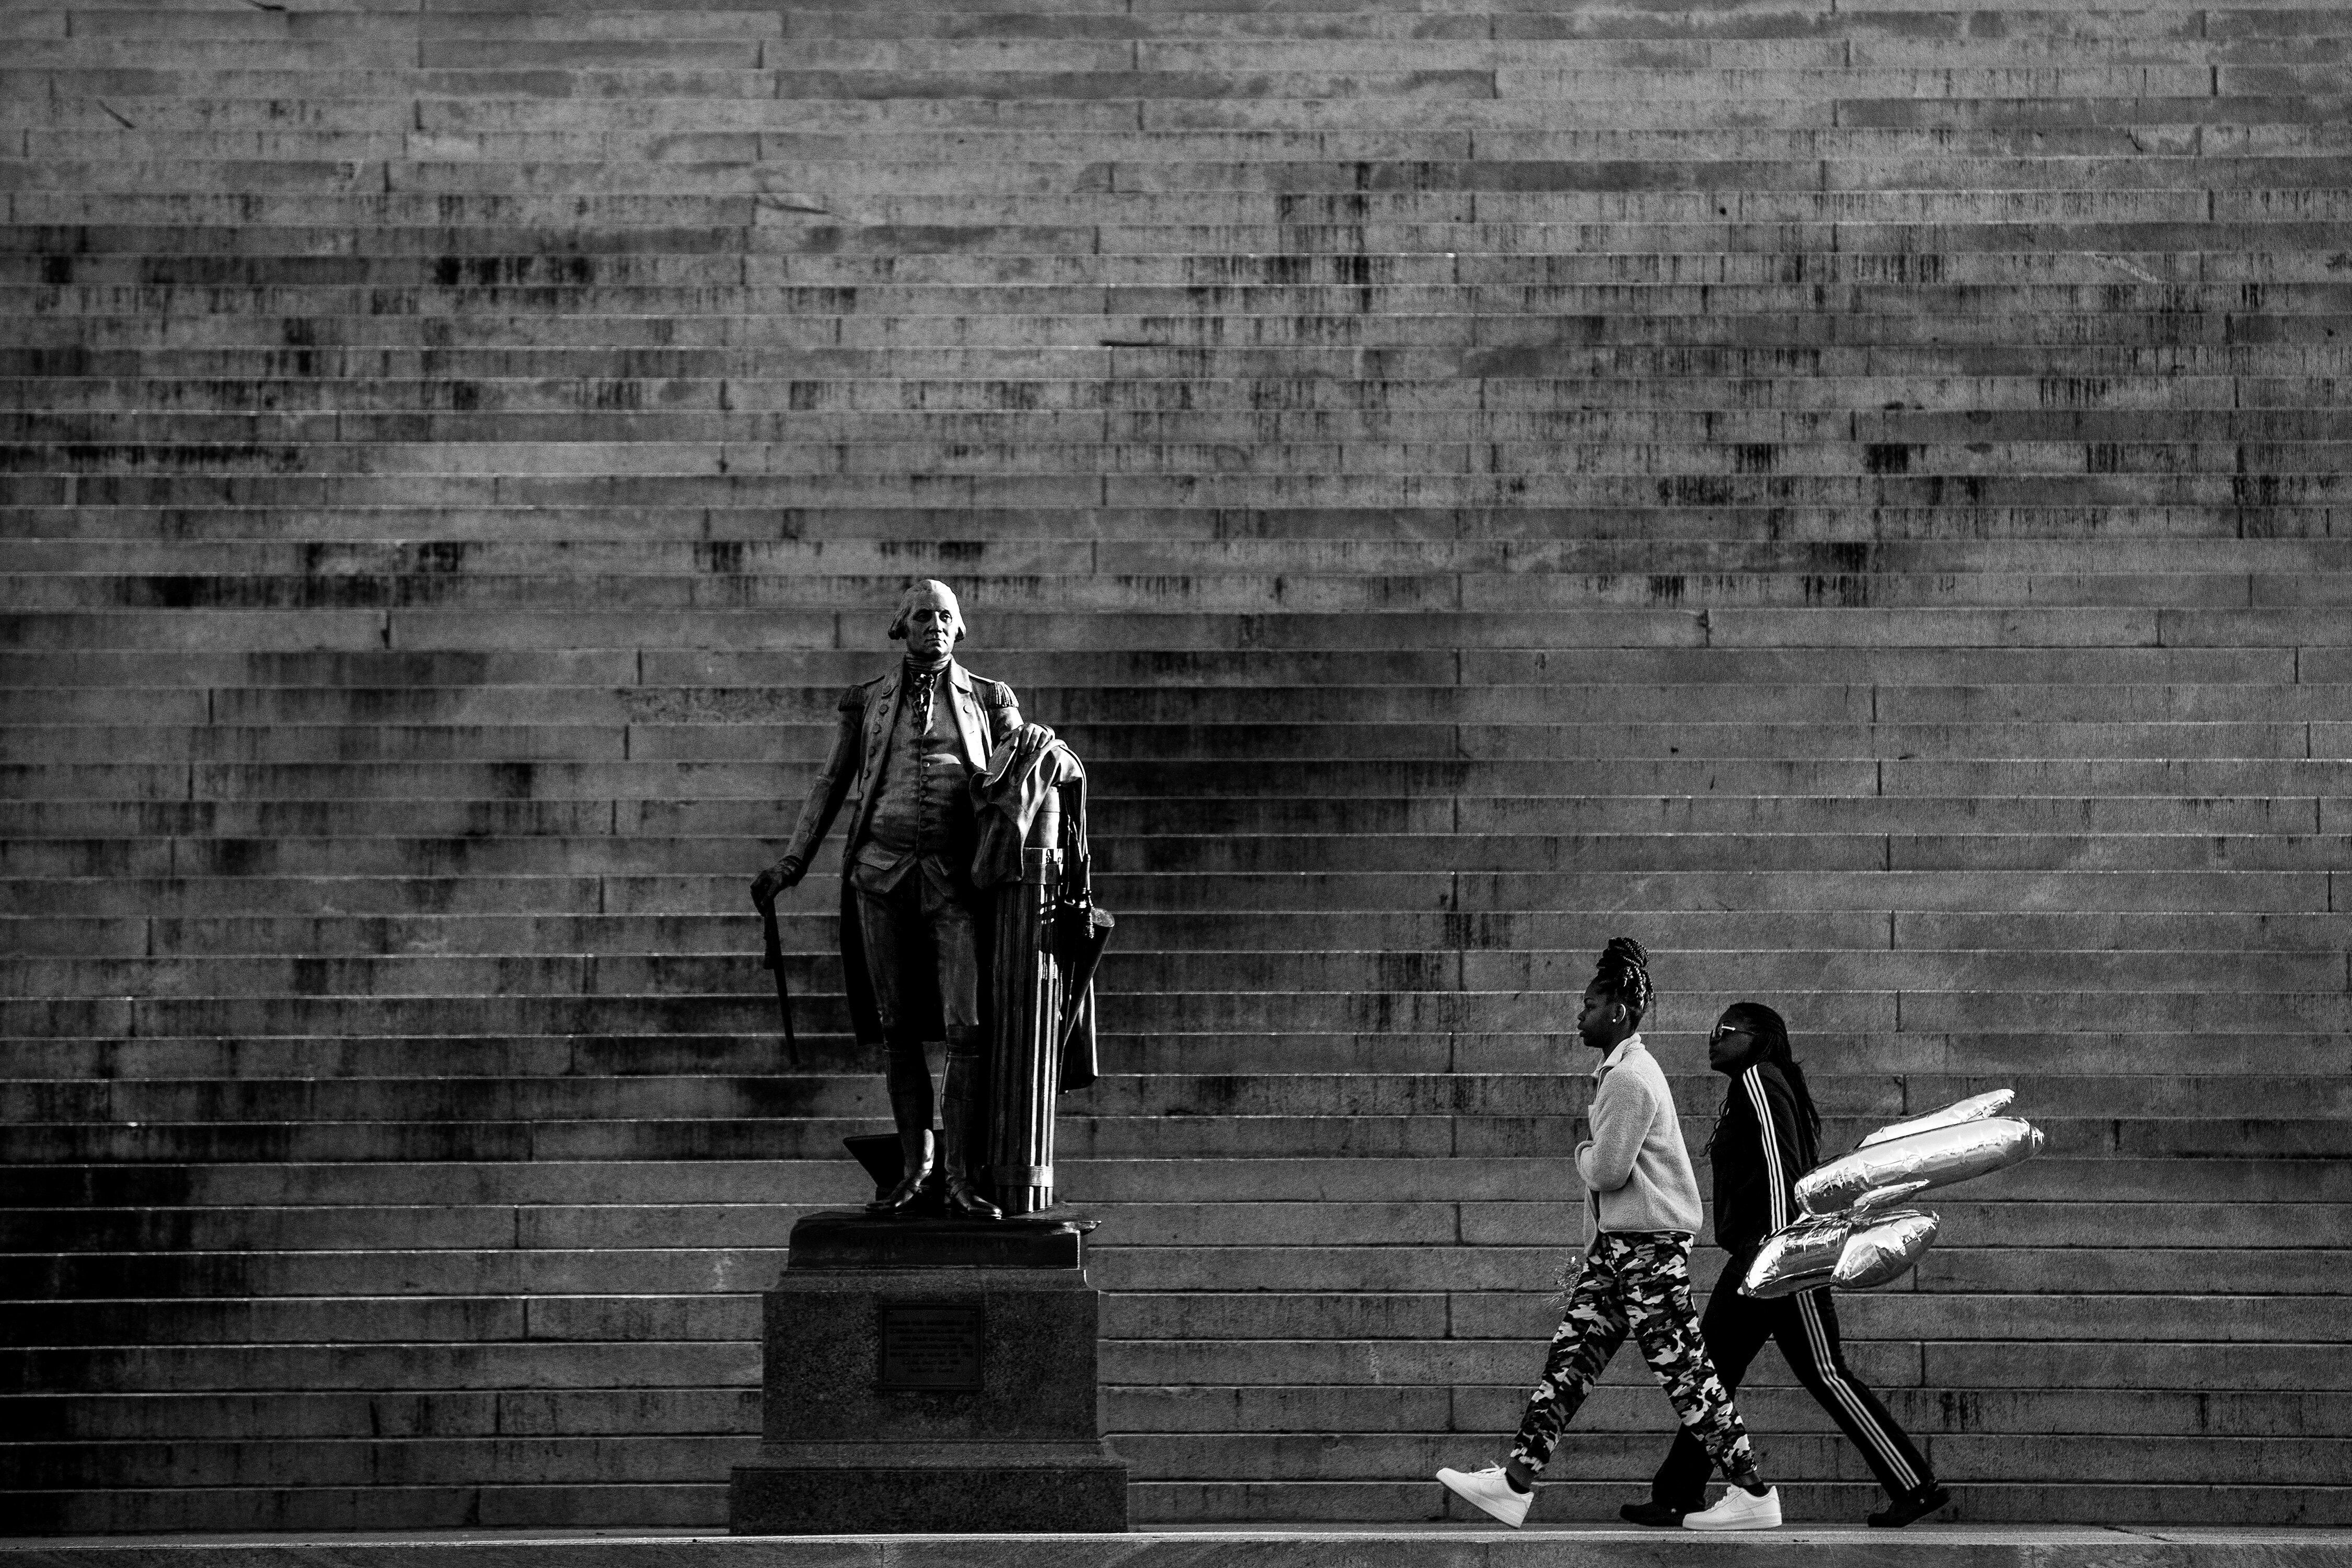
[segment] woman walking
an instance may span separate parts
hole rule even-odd
[[[1644,950],[1632,939],[1611,940],[1584,996],[1577,1030],[1586,1045],[1603,1053],[1589,1117],[1593,1137],[1575,1150],[1575,1164],[1589,1192],[1598,1229],[1507,1461],[1473,1473],[1442,1468],[1436,1477],[1453,1492],[1508,1526],[1519,1527],[1529,1509],[1534,1483],[1593,1384],[1630,1331],[1677,1412],[1699,1463],[1697,1484],[1717,1466],[1733,1484],[1714,1508],[1687,1510],[1675,1522],[1693,1530],[1768,1529],[1780,1522],[1778,1495],[1761,1480],[1748,1434],[1701,1342],[1689,1291],[1688,1255],[1702,1217],[1701,1202],[1666,1078],[1643,1045],[1638,1026],[1653,998]]]
[[[1709,1066],[1732,1079],[1707,1152],[1713,1161],[1717,1241],[1730,1254],[1701,1321],[1706,1349],[1727,1388],[1734,1391],[1767,1340],[1777,1342],[1792,1372],[1862,1453],[1891,1500],[1889,1507],[1866,1516],[1871,1526],[1900,1529],[1949,1501],[1925,1459],[1875,1395],[1846,1367],[1829,1289],[1822,1288],[1766,1300],[1747,1297],[1738,1289],[1765,1237],[1798,1216],[1793,1184],[1816,1164],[1820,1121],[1780,1014],[1759,1003],[1741,1002],[1726,1010],[1709,1039]],[[1654,1478],[1651,1500],[1620,1510],[1630,1522],[1665,1527],[1683,1523],[1698,1509],[1710,1462],[1708,1451],[1685,1431]]]

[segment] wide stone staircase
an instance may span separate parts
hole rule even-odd
[[[1840,1152],[1881,1121],[1998,1085],[2051,1134],[2042,1159],[1939,1201],[1945,1239],[1902,1285],[1842,1301],[1854,1356],[1978,1519],[2349,1523],[2352,626],[2343,395],[2352,370],[2352,9],[1900,0],[711,0],[0,1],[0,572],[1,919],[0,1531],[490,1524],[714,1524],[757,1420],[757,1302],[796,1215],[865,1194],[837,1140],[887,1115],[839,1006],[831,856],[787,909],[800,1055],[786,1058],[744,888],[783,837],[844,686],[887,666],[887,609],[910,576],[953,581],[974,626],[965,654],[1087,759],[1116,947],[1104,970],[1105,1079],[1065,1103],[1067,1195],[1101,1217],[1106,1429],[1134,1465],[1139,1520],[1423,1520],[1444,1510],[1431,1469],[1492,1458],[1539,1364],[1556,1274],[1585,1237],[1569,1152],[1588,1089],[1571,1005],[1608,936],[1643,939],[1663,995],[1652,1029],[1698,1147],[1719,1100],[1698,1037],[1738,996],[1789,1016]],[[1541,1519],[1612,1518],[1663,1450],[1668,1408],[1629,1351],[1556,1460]],[[1744,1403],[1796,1517],[1853,1519],[1875,1494],[1864,1468],[1769,1353]]]

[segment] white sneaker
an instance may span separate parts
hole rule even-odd
[[[1717,1531],[1778,1528],[1782,1522],[1777,1488],[1769,1489],[1759,1498],[1735,1485],[1729,1488],[1712,1507],[1684,1516],[1681,1526],[1686,1530]]]
[[[1466,1473],[1448,1468],[1436,1471],[1436,1478],[1450,1490],[1511,1528],[1521,1527],[1532,1501],[1532,1492],[1520,1492],[1510,1487],[1504,1466],[1495,1465],[1475,1472]]]

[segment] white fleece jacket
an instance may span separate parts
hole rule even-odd
[[[1677,1231],[1696,1235],[1703,1220],[1702,1202],[1666,1078],[1637,1032],[1617,1046],[1593,1072],[1598,1084],[1589,1114],[1593,1138],[1577,1147],[1575,1165],[1591,1194],[1599,1229],[1610,1232]]]

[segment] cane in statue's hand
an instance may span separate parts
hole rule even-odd
[[[797,1067],[797,1047],[779,926],[774,905],[776,896],[800,880],[802,867],[788,858],[761,873],[752,885],[751,895],[763,921],[764,966],[773,973],[788,1062]]]

